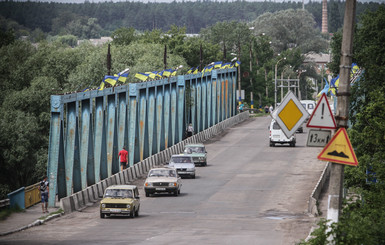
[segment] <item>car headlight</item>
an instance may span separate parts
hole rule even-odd
[[[146,182],[145,185],[147,187],[152,187],[154,185],[152,183]]]
[[[127,204],[127,209],[130,209],[131,205],[129,204]]]
[[[175,186],[176,188],[177,184],[176,182],[173,182],[169,183],[170,188],[171,187],[174,187]]]
[[[106,206],[104,203],[100,206],[103,208],[107,207]]]

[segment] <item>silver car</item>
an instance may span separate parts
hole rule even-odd
[[[166,167],[167,168],[154,168],[149,171],[147,178],[144,184],[144,189],[147,198],[150,194],[161,193],[171,193],[177,196],[180,194],[181,186],[182,186],[181,179],[174,168],[170,168]]]
[[[195,165],[192,156],[188,155],[172,155],[170,159],[169,164],[168,166],[176,169],[177,173],[182,177],[190,177],[194,179],[195,179]]]

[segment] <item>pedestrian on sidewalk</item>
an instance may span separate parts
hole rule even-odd
[[[47,176],[44,176],[42,181],[40,183],[39,190],[40,190],[42,206],[42,212],[44,213],[48,213],[48,206],[49,188],[49,184]]]
[[[190,123],[187,128],[186,130],[187,134],[187,137],[191,137],[194,133],[194,129],[191,123]]]
[[[118,157],[120,156],[120,161],[121,171],[122,171],[127,168],[128,162],[128,151],[127,153],[126,148],[127,147],[123,146],[123,149],[119,152]]]

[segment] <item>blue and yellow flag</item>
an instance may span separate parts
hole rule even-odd
[[[146,81],[148,79],[149,75],[150,74],[141,73],[139,72],[135,74],[135,78],[137,78],[141,80],[142,81]]]
[[[199,66],[197,66],[193,72],[192,74],[197,74],[199,71]]]
[[[100,85],[97,89],[99,90],[103,90],[105,87],[105,83],[103,80]]]
[[[330,82],[330,86],[329,90],[332,95],[335,96],[336,96],[336,90],[338,89],[339,81],[339,74],[337,77],[333,78]]]
[[[317,97],[323,96],[321,95],[325,93],[327,95],[330,90],[329,83],[328,83],[326,78],[324,78],[325,84],[324,88],[318,93]]]
[[[193,67],[191,68],[190,68],[186,74],[192,74],[192,72],[193,72],[195,68]]]
[[[167,69],[162,71],[162,76],[169,77],[170,77],[173,71],[172,69]]]
[[[225,69],[230,68],[231,63],[230,62],[222,64],[221,69]]]
[[[104,82],[106,82],[112,85],[112,86],[116,86],[115,85],[119,77],[117,75],[115,76],[106,75],[104,78]]]
[[[222,66],[222,61],[219,61],[214,63],[214,67],[215,69],[223,67]]]
[[[122,73],[124,74],[119,73],[114,76],[118,76],[118,81],[123,82],[121,83],[125,83],[127,79],[129,74],[127,73]]]
[[[237,60],[234,64],[235,67],[238,67],[241,63],[241,62]]]

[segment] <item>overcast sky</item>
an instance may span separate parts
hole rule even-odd
[[[135,1],[136,2],[173,2],[174,0],[122,0],[89,0],[87,1],[92,3],[103,2],[131,2]],[[51,2],[70,3],[83,3],[86,1],[84,0],[30,0],[28,1],[37,2]],[[356,0],[359,2],[374,2],[385,3],[385,0]],[[272,2],[287,2],[290,0],[269,0]],[[245,1],[263,2],[267,0],[265,0],[247,0]],[[233,0],[210,0],[213,1],[227,1],[231,2]],[[302,0],[291,0],[291,2],[301,2],[302,4]],[[322,2],[322,0],[312,0],[312,2]],[[13,0],[16,1],[20,1],[25,2],[29,0]],[[186,2],[196,1],[194,0],[183,0]],[[304,0],[305,4],[309,2],[311,0]],[[182,0],[175,0],[178,2],[182,2]]]

